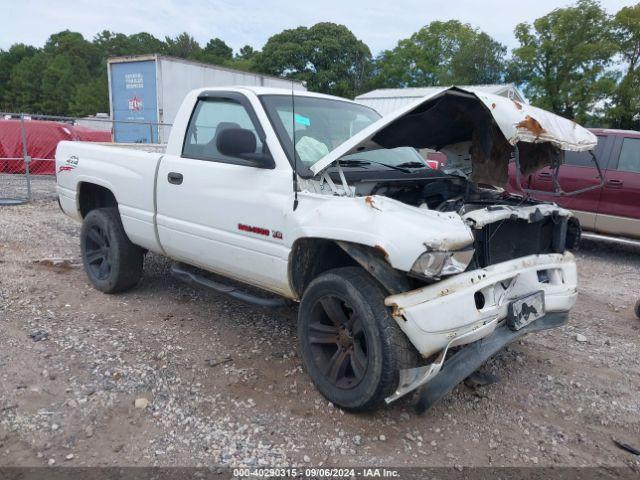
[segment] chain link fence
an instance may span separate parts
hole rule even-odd
[[[152,122],[133,121],[114,121],[106,115],[80,118],[5,112],[0,112],[0,205],[16,205],[31,201],[34,194],[34,186],[46,184],[52,188],[55,177],[55,152],[59,141],[85,141],[106,144],[121,143],[158,144],[166,142],[171,125]]]

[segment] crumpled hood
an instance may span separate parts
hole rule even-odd
[[[508,164],[513,152],[513,146],[519,146],[522,174],[527,175],[543,167],[556,165],[563,160],[562,151],[589,151],[597,145],[596,136],[576,123],[541,109],[500,96],[454,87],[443,89],[404,107],[370,125],[326,155],[311,167],[312,173],[317,174],[343,156],[363,151],[406,146],[454,152],[461,158],[471,164],[471,181],[501,186],[506,185]]]

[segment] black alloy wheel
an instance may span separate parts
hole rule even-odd
[[[141,278],[143,272],[144,252],[142,248],[132,243],[126,234],[117,208],[110,207],[94,209],[87,213],[83,221],[80,237],[80,243],[83,263],[87,276],[95,288],[105,293],[115,293],[125,291],[135,286]]]
[[[312,353],[319,363],[325,366],[324,375],[329,382],[336,387],[343,389],[348,389],[357,386],[365,376],[369,362],[367,354],[368,350],[367,337],[362,325],[361,317],[348,305],[347,300],[336,295],[327,295],[318,299],[312,309],[312,315],[309,321],[309,341]]]
[[[107,279],[111,271],[110,250],[110,240],[107,232],[98,225],[92,225],[87,232],[87,237],[85,243],[85,254],[88,268],[93,276],[98,279],[103,280]]]

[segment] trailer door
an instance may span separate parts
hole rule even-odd
[[[156,61],[151,59],[146,61],[122,62],[115,62],[110,64],[111,101],[114,124],[114,141],[121,143],[158,143],[157,128],[154,124],[158,122],[157,115]]]

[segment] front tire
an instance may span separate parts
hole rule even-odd
[[[84,268],[90,281],[96,289],[106,293],[115,293],[127,290],[135,286],[141,278],[143,269],[144,253],[142,249],[129,240],[123,228],[117,208],[101,208],[90,211],[83,220],[81,232],[81,250]]]
[[[350,411],[365,411],[377,408],[397,389],[399,370],[416,366],[420,357],[391,315],[388,307],[384,305],[385,291],[369,274],[359,267],[346,267],[325,272],[310,283],[302,298],[299,310],[298,327],[299,350],[305,367],[319,391],[335,405]]]

